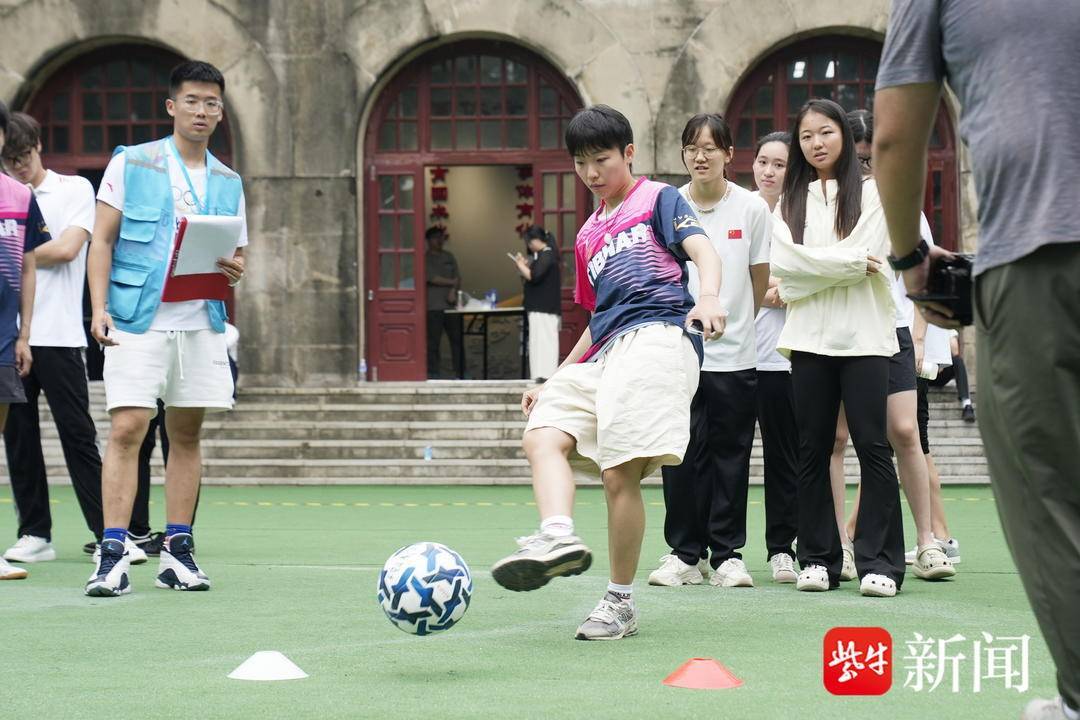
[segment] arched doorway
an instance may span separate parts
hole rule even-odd
[[[455,217],[446,217],[446,196],[454,193],[454,172],[487,175],[489,186],[494,172],[513,186],[517,202],[508,199],[518,224],[539,223],[556,235],[561,249],[564,289],[562,351],[565,353],[580,334],[588,318],[572,302],[574,237],[590,205],[587,189],[577,179],[561,142],[566,122],[583,105],[573,86],[541,57],[518,46],[500,41],[465,41],[434,49],[403,67],[376,99],[364,140],[365,353],[372,380],[418,380],[427,377],[424,230],[434,223],[448,226],[454,249]],[[487,262],[513,269],[503,254],[520,247],[514,222],[505,223],[505,242],[491,242]]]
[[[882,45],[872,40],[840,36],[825,36],[810,39],[785,47],[769,56],[747,75],[732,96],[727,115],[735,135],[736,154],[732,167],[741,185],[753,187],[752,167],[753,151],[758,138],[775,130],[789,130],[799,107],[810,97],[830,97],[848,110],[873,107],[874,86]],[[958,179],[955,134],[946,106],[943,100],[934,127],[929,151],[927,185],[924,209],[937,243],[950,250],[958,249],[959,230]]]
[[[143,143],[172,133],[172,120],[165,110],[165,100],[168,96],[170,71],[185,58],[154,46],[125,44],[104,47],[78,56],[57,69],[25,103],[25,111],[40,123],[42,135],[42,158],[44,166],[59,173],[87,177],[96,190],[116,146]],[[90,308],[88,291],[84,291],[84,322],[88,338],[87,367],[91,379],[100,379],[103,360],[100,348],[89,336]],[[231,137],[227,114],[212,137],[211,151],[226,164],[232,165]],[[228,303],[229,317],[235,317],[231,298]]]

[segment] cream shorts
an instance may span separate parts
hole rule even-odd
[[[690,405],[698,385],[700,360],[690,340],[679,327],[654,323],[622,335],[597,361],[563,367],[547,381],[528,420],[526,431],[544,427],[556,428],[576,438],[576,448],[570,457],[571,465],[581,481],[598,481],[603,471],[635,459],[649,458],[644,475],[650,475],[663,465],[679,465],[690,441]]]
[[[228,360],[225,335],[207,329],[190,331],[148,331],[139,335],[111,329],[109,335],[119,343],[115,346],[106,347],[103,374],[108,411],[123,407],[157,408],[157,398],[162,399],[166,407],[205,408],[211,411],[225,411],[233,408],[233,381]]]

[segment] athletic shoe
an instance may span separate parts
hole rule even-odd
[[[961,558],[958,541],[954,538],[947,540],[943,540],[935,537],[934,541],[945,554],[948,559],[953,566],[960,564]],[[917,547],[905,553],[905,562],[908,566],[914,564],[917,553]]]
[[[636,608],[632,602],[608,591],[602,599],[577,630],[575,637],[579,640],[616,640],[637,634],[638,629]]]
[[[686,585],[697,585],[703,582],[702,574],[695,565],[688,565],[672,554],[667,554],[660,558],[661,565],[648,576],[648,584],[656,586],[665,586],[672,587]]]
[[[95,540],[87,543],[83,547],[83,552],[88,555],[94,555],[98,548],[98,544]]]
[[[125,544],[117,540],[104,540],[96,557],[95,570],[87,581],[85,588],[85,595],[100,597],[113,597],[128,593],[131,589],[128,576],[129,564]]]
[[[130,537],[126,537],[124,542],[125,548],[128,554],[128,559],[129,565],[139,565],[147,562],[147,555]],[[100,547],[96,545],[92,558],[96,564],[100,553]]]
[[[803,569],[797,578],[796,585],[797,590],[809,592],[820,592],[829,590],[829,578],[827,568],[820,565],[809,565]]]
[[[28,577],[28,573],[25,569],[16,567],[11,565],[4,559],[0,557],[0,580],[9,580],[24,579]]]
[[[720,565],[712,574],[709,580],[711,585],[723,587],[754,587],[753,579],[748,572],[744,562],[738,558],[729,558]]]
[[[147,539],[136,541],[136,544],[144,551],[146,555],[155,557],[159,556],[165,540],[165,532],[152,532]]]
[[[961,414],[962,418],[965,422],[972,423],[976,422],[976,418],[974,409],[973,405],[968,404],[968,405],[963,406]]]
[[[160,552],[158,573],[154,586],[161,588],[188,591],[210,590],[210,581],[197,565],[193,557],[194,547],[192,535],[187,533],[179,533],[170,537]]]
[[[840,577],[840,581],[849,581],[857,578],[857,571],[854,559],[853,547],[847,546],[843,546],[842,550],[843,556],[843,562]]]
[[[933,543],[920,549],[912,566],[913,573],[917,577],[927,580],[939,580],[952,577],[956,574],[956,570],[952,565],[938,544]]]
[[[1021,720],[1067,720],[1067,716],[1063,707],[1063,700],[1061,696],[1057,696],[1056,698],[1048,700],[1044,699],[1036,699],[1031,701],[1025,708],[1021,716]]]
[[[874,573],[870,573],[862,578],[860,585],[860,591],[863,596],[872,597],[892,597],[896,595],[897,591],[896,583],[892,579],[880,574]]]
[[[701,558],[697,564],[697,568],[703,579],[704,580],[708,580],[712,572],[711,564],[707,558]]]
[[[784,584],[796,583],[798,576],[794,568],[794,562],[791,556],[786,553],[781,552],[772,556],[769,560],[772,570],[772,577],[774,582]]]
[[[591,552],[578,537],[573,535],[558,537],[540,532],[534,535],[518,538],[519,550],[495,563],[491,571],[496,582],[504,588],[515,591],[526,591],[538,589],[555,577],[579,575],[590,567],[592,560]]]
[[[32,563],[56,560],[56,554],[50,542],[40,537],[23,534],[11,548],[4,552],[3,557],[7,561],[23,563]]]

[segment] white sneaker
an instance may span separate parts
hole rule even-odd
[[[812,592],[821,592],[829,590],[829,578],[827,568],[820,565],[809,565],[802,570],[797,579],[796,584],[796,589],[801,591]]]
[[[954,537],[947,540],[943,540],[934,536],[934,541],[945,554],[950,563],[954,566],[960,564],[961,559],[958,541]],[[905,563],[908,565],[914,565],[918,550],[917,546],[905,553]]]
[[[27,577],[28,573],[25,569],[16,567],[11,565],[4,559],[0,557],[0,580],[10,580],[23,579]]]
[[[193,556],[194,548],[192,536],[187,533],[180,533],[170,537],[160,551],[158,576],[155,581],[156,587],[181,591],[198,591],[210,589],[210,581],[197,565]]]
[[[720,565],[712,574],[709,580],[710,585],[724,587],[754,587],[754,582],[747,570],[744,562],[738,558],[729,558]]]
[[[857,571],[854,559],[853,547],[849,546],[843,546],[842,550],[843,554],[843,562],[840,577],[840,581],[849,581],[857,578]]]
[[[29,535],[22,535],[15,544],[4,553],[4,559],[12,562],[31,563],[55,560],[56,554],[51,544],[43,538]]]
[[[1063,707],[1063,700],[1060,695],[1053,699],[1036,699],[1031,701],[1025,708],[1021,716],[1021,720],[1067,720],[1067,716]]]
[[[897,591],[896,583],[892,579],[880,574],[874,573],[870,573],[862,578],[860,585],[860,591],[863,596],[872,597],[892,597],[896,595]]]
[[[939,580],[955,576],[956,570],[946,556],[940,545],[934,543],[920,549],[911,570],[916,577],[927,580]]]
[[[86,583],[85,590],[86,595],[98,597],[114,597],[131,592],[131,588],[128,575],[129,565],[127,554],[123,543],[117,540],[104,540],[98,552],[94,571]]]
[[[689,565],[680,560],[676,555],[668,554],[660,558],[661,565],[648,576],[648,584],[658,586],[676,587],[676,586],[701,584],[704,580],[696,565]]]
[[[708,580],[712,572],[711,564],[707,558],[703,558],[697,563],[697,568],[703,579],[704,580]]]
[[[144,550],[138,547],[129,535],[125,540],[125,549],[128,554],[128,561],[130,565],[138,565],[146,563],[148,558]],[[91,559],[96,564],[100,555],[100,544],[97,544]]]
[[[790,555],[782,552],[774,555],[768,560],[772,568],[772,577],[775,583],[788,584],[797,582],[798,576],[794,568],[794,562]]]
[[[577,630],[575,638],[579,640],[617,640],[634,635],[638,632],[638,616],[634,604],[607,592],[599,603]]]

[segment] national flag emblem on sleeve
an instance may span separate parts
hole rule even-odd
[[[728,233],[728,240],[735,240],[742,239],[742,229],[730,229]]]

